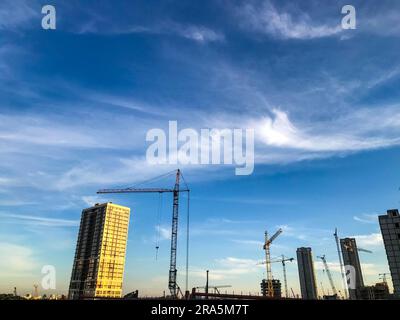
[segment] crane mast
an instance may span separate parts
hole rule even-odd
[[[285,289],[285,295],[287,299],[289,296],[288,288],[287,283],[286,266],[286,262],[290,262],[294,261],[294,258],[287,258],[283,255],[282,254],[282,259],[272,260],[271,259],[270,263],[275,263],[279,262],[282,263],[283,272]],[[266,261],[261,261],[263,262],[257,263],[260,264],[266,264]]]
[[[285,258],[284,254],[283,256],[282,254],[282,261],[281,259],[283,270],[284,281],[285,289],[285,297],[287,298],[289,297],[287,281],[286,268],[286,263],[287,261],[291,262],[295,259],[293,258]]]
[[[170,291],[172,298],[176,298],[180,289],[176,282],[177,276],[176,262],[177,252],[178,224],[179,210],[179,192],[191,192],[187,187],[183,189],[180,188],[181,171],[178,169],[176,172],[175,180],[175,184],[173,189],[163,188],[136,188],[114,189],[102,189],[97,192],[99,194],[122,193],[173,193],[173,209],[172,214],[171,237],[170,264],[169,272],[169,276],[168,287]]]
[[[336,295],[337,297],[337,291],[335,286],[333,280],[331,273],[326,260],[325,255],[317,257],[320,258],[322,261],[330,283],[332,289],[333,295]]]
[[[172,219],[171,242],[170,258],[169,281],[169,289],[172,296],[175,297],[177,296],[177,285],[176,278],[177,274],[176,265],[177,243],[178,225],[178,220],[179,198],[179,191],[180,175],[180,171],[178,168],[176,176],[175,186],[173,190],[173,208]]]
[[[268,237],[268,233],[269,232],[265,231],[265,242],[264,247],[266,259],[265,261],[267,274],[267,295],[268,297],[272,297],[274,296],[274,292],[272,278],[271,262],[270,253],[270,246],[275,239],[281,234],[283,230],[281,228],[270,238]]]
[[[266,263],[267,281],[267,294],[269,297],[273,297],[274,292],[272,282],[272,273],[271,266],[270,251],[270,247],[271,246],[267,245],[268,239],[268,233],[269,232],[265,231],[265,244],[264,246],[266,259]]]
[[[345,299],[348,299],[347,289],[347,285],[345,277],[344,267],[341,253],[338,235],[337,232],[337,228],[335,228],[335,232],[334,235],[337,248],[337,252],[338,254],[342,280],[344,295],[345,295]]]

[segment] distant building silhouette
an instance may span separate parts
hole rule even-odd
[[[302,247],[297,249],[297,255],[299,278],[300,282],[301,294],[303,299],[318,299],[316,280],[315,273],[311,248]]]

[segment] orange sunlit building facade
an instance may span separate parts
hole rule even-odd
[[[130,213],[130,208],[111,203],[103,203],[83,210],[82,213],[78,238],[70,284],[68,298],[73,299],[117,298],[121,298],[128,232]]]

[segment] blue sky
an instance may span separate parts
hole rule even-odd
[[[362,254],[365,281],[370,284],[378,281],[377,273],[389,272],[376,216],[399,206],[400,82],[400,4],[389,1],[352,1],[357,11],[357,30],[340,29],[341,9],[348,1],[331,1],[322,5],[319,1],[200,1],[52,1],[57,10],[57,28],[54,32],[41,29],[41,9],[45,1],[2,0],[0,6],[0,251],[3,258],[0,263],[0,291],[10,292],[15,285],[23,293],[32,291],[33,283],[40,283],[42,265],[57,266],[57,292],[67,292],[81,210],[95,202],[110,201],[131,207],[133,212],[129,237],[124,291],[138,290],[147,295],[160,294],[168,285],[170,199],[166,197],[161,223],[159,260],[155,261],[157,195],[96,196],[98,188],[132,184],[172,170],[174,166],[151,166],[145,161],[146,133],[150,128],[166,128],[169,120],[177,120],[180,128],[255,128],[255,172],[249,176],[235,176],[232,168],[224,166],[182,167],[184,175],[192,190],[190,287],[203,285],[205,270],[210,269],[212,281],[217,284],[231,284],[235,291],[257,292],[265,269],[256,263],[263,260],[262,244],[264,229],[273,232],[281,226],[284,230],[272,249],[272,256],[286,255],[294,257],[297,246],[312,246],[315,255],[326,254],[338,283],[339,279],[333,232],[337,226],[341,236],[356,236],[360,246],[372,250],[374,254]],[[184,287],[184,236],[179,239],[179,284]],[[297,266],[288,265],[289,285],[298,293]],[[329,284],[318,262],[318,280],[327,291]],[[274,276],[282,279],[281,265],[273,265]],[[184,231],[185,217],[183,212],[180,230]]]

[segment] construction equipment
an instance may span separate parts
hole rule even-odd
[[[294,258],[286,258],[284,257],[286,256],[282,255],[281,263],[282,263],[284,279],[285,291],[285,297],[287,298],[289,297],[288,290],[287,282],[286,269],[286,262],[293,262],[294,260]]]
[[[177,274],[176,266],[177,246],[178,229],[179,201],[179,193],[183,192],[187,192],[188,196],[188,209],[189,207],[189,197],[190,191],[182,175],[180,170],[178,169],[175,176],[175,185],[173,189],[167,188],[138,188],[132,187],[120,189],[102,189],[96,192],[99,194],[109,194],[132,193],[173,193],[172,227],[171,225],[171,244],[170,259],[169,280],[168,285],[172,298],[177,298],[177,295],[180,289],[176,282]],[[180,188],[180,183],[181,177],[185,184],[185,188]],[[154,180],[163,177],[167,176],[172,173],[168,173],[164,175],[151,180]],[[186,275],[186,288],[188,285],[188,272]],[[188,262],[187,260],[186,270],[188,270]]]
[[[371,253],[372,255],[373,252],[369,250],[358,247],[357,246],[357,250],[362,252]]]
[[[229,288],[233,286],[229,285],[219,285],[217,286],[209,285],[207,290],[206,291],[207,295],[209,292],[209,290],[210,288],[214,290],[214,294],[221,294],[219,290],[219,289],[224,288]],[[202,286],[198,287],[194,287],[197,289],[206,289],[206,287],[205,286]]]
[[[372,253],[370,254],[374,253],[371,251],[357,246],[357,251],[360,252]],[[344,248],[345,247],[347,251],[353,252],[354,251],[354,247],[353,249],[352,245],[344,244]]]
[[[343,291],[344,293],[345,299],[348,299],[348,292],[347,283],[345,278],[344,263],[343,265],[342,254],[340,249],[339,238],[337,232],[337,228],[335,228],[335,232],[334,235],[337,248],[337,249],[339,260],[341,275],[343,287]]]
[[[325,255],[321,255],[323,256],[318,256],[317,258],[321,259],[324,265],[325,270],[329,280],[332,290],[334,296],[336,295],[337,297],[337,291],[333,281],[332,276],[330,271],[326,260]]]
[[[293,298],[296,298],[296,296],[292,287],[291,290]]]
[[[289,296],[287,283],[286,266],[286,262],[293,262],[294,260],[294,258],[286,258],[283,254],[281,259],[271,260],[271,263],[275,263],[279,262],[282,263],[283,272],[285,289],[285,297],[288,298]],[[262,262],[258,264],[264,264],[267,262],[263,261]]]
[[[388,273],[381,273],[378,275],[380,280],[381,278],[383,282],[387,284],[387,275],[391,275]]]
[[[274,296],[274,292],[272,280],[271,260],[270,255],[270,247],[272,243],[283,231],[281,228],[270,238],[268,237],[268,233],[269,232],[265,231],[265,242],[263,248],[265,250],[266,260],[265,260],[267,275],[267,296],[272,298]]]
[[[207,270],[206,273],[206,285],[204,286],[195,287],[195,289],[205,289],[205,299],[208,299],[209,289],[210,288],[214,289],[214,294],[220,294],[220,293],[219,289],[224,288],[228,288],[233,286],[229,285],[219,285],[217,286],[209,285],[209,270]]]

